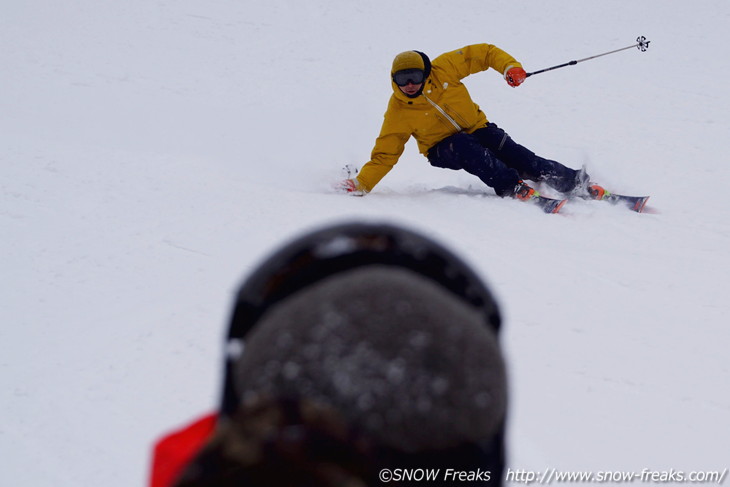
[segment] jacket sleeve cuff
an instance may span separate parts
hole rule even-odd
[[[364,195],[365,194],[369,193],[369,192],[371,188],[367,188],[362,182],[359,178],[359,176],[353,180],[356,186],[356,190]]]
[[[510,69],[517,67],[521,67],[521,65],[519,64],[510,64],[504,69],[503,74],[504,79],[507,79],[507,74]]]

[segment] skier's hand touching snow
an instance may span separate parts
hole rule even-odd
[[[335,188],[338,192],[347,193],[354,196],[362,196],[366,193],[360,188],[359,182],[355,179],[347,179],[335,184]]]

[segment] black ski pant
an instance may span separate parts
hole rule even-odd
[[[508,196],[512,193],[519,180],[524,179],[542,182],[561,193],[566,193],[575,188],[577,171],[569,168],[555,161],[543,158],[521,145],[513,141],[506,132],[493,123],[488,123],[485,127],[478,129],[471,134],[461,132],[448,137],[439,142],[430,149],[427,157],[432,166],[457,170],[462,169],[480,178],[484,183],[493,188],[499,196]]]

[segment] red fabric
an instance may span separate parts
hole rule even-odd
[[[165,436],[155,444],[150,482],[150,487],[170,487],[184,468],[192,459],[211,435],[214,429],[217,418],[217,414],[209,414],[180,429]]]

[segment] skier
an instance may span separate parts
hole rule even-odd
[[[371,155],[371,160],[364,165],[356,178],[344,180],[336,185],[339,190],[356,195],[363,195],[371,191],[398,161],[409,138],[415,137],[420,152],[425,155],[433,166],[457,170],[462,169],[478,177],[501,197],[509,196],[527,201],[540,195],[523,180],[542,182],[561,193],[592,199],[602,199],[606,191],[600,186],[590,182],[585,169],[574,170],[552,160],[541,157],[516,142],[502,129],[488,120],[477,104],[473,102],[467,89],[461,80],[469,75],[492,68],[502,73],[509,86],[516,87],[523,83],[527,76],[521,64],[510,55],[496,46],[488,44],[476,44],[443,54],[431,62],[427,55],[419,51],[408,51],[398,54],[394,59],[391,72],[393,93],[386,110],[382,127]]]
[[[151,487],[197,487],[307,485],[377,485],[409,474],[421,469],[442,470],[430,485],[450,483],[443,473],[448,469],[473,472],[475,485],[502,485],[505,460],[504,441],[507,403],[505,366],[498,339],[501,324],[498,306],[488,288],[462,260],[430,239],[401,227],[373,223],[335,225],[306,234],[273,254],[244,282],[236,301],[227,338],[223,395],[219,410],[162,439],[155,448]]]

